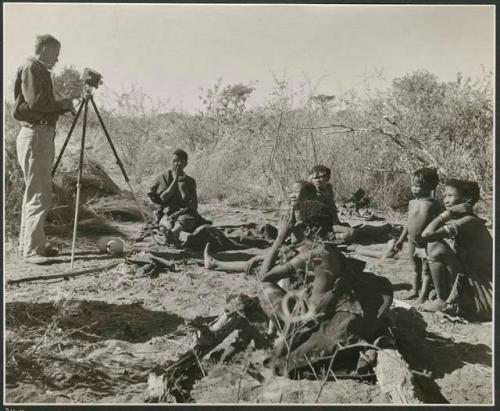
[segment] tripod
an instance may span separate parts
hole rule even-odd
[[[80,151],[77,182],[76,189],[77,187],[75,206],[73,234],[71,256],[71,269],[73,269],[75,248],[79,206],[84,154],[87,122],[88,106],[90,101],[96,114],[119,167],[126,182],[143,220],[146,224],[149,230],[151,230],[146,217],[130,183],[129,178],[120,159],[109,134],[93,98],[91,86],[85,86],[82,96],[82,101],[76,114],[67,136],[52,170],[52,177],[54,177],[56,171],[82,111],[83,111],[83,119],[81,145]],[[151,232],[151,236],[156,244],[156,240]]]

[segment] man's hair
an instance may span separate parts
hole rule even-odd
[[[296,209],[297,209],[300,221],[309,228],[311,233],[315,233],[319,231],[319,235],[324,235],[330,231],[331,231],[333,223],[333,218],[327,207],[319,201],[313,200],[304,200],[298,202]]]
[[[324,173],[329,179],[331,175],[331,171],[330,168],[329,168],[324,165],[320,164],[313,166],[310,172],[310,174],[320,173]]]
[[[455,188],[459,193],[463,197],[470,201],[472,205],[476,204],[480,197],[480,189],[478,183],[473,181],[457,179],[455,178],[450,178],[445,181],[445,186],[449,186]]]
[[[427,167],[425,167],[417,170],[412,173],[412,180],[415,179],[422,183],[431,190],[435,189],[439,182],[439,177],[436,169]]]
[[[35,54],[40,54],[44,47],[51,46],[59,46],[61,45],[60,41],[56,39],[56,38],[49,34],[42,34],[44,35],[40,35],[36,36],[35,43]]]
[[[303,180],[297,180],[294,184],[299,184],[301,187],[299,196],[299,200],[316,200],[317,196],[316,188],[315,187],[311,182]]]
[[[181,149],[178,149],[173,152],[173,155],[177,155],[179,157],[187,163],[188,159],[188,155],[185,151]]]

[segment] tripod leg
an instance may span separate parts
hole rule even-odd
[[[156,245],[159,245],[153,233],[149,224],[146,216],[133,190],[126,172],[116,150],[102,118],[98,109],[94,101],[92,96],[90,96],[90,100],[106,137],[115,157],[117,163],[120,168],[126,182],[127,182],[128,186],[144,222],[152,238]]]
[[[60,162],[62,158],[64,152],[69,141],[73,131],[77,123],[79,117],[81,113],[82,109],[86,102],[82,102],[74,119],[72,124],[65,141],[63,145],[56,161],[53,167],[52,172],[52,177],[54,177],[55,173]]]
[[[84,105],[84,109],[82,131],[81,146],[80,153],[78,174],[77,181],[77,188],[75,204],[74,224],[71,255],[71,269],[73,269],[76,238],[78,219],[79,204],[80,198],[81,182],[83,167],[83,162],[85,143],[86,130],[87,120],[88,104],[88,100],[84,100],[86,101],[81,105]]]

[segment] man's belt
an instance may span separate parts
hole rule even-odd
[[[51,121],[44,119],[39,119],[41,120],[31,121],[27,121],[25,122],[31,125],[40,125],[49,126],[53,126],[55,125],[55,121]]]

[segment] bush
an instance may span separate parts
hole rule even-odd
[[[170,165],[170,155],[177,148],[187,149],[190,157],[187,172],[197,179],[200,199],[208,201],[216,199],[249,204],[278,204],[286,199],[288,186],[296,179],[304,179],[313,165],[320,163],[332,168],[332,183],[338,199],[346,199],[359,188],[363,188],[372,199],[375,206],[396,209],[405,208],[409,198],[409,175],[414,169],[424,166],[436,166],[441,175],[467,178],[479,181],[484,198],[491,199],[493,191],[493,99],[492,74],[485,72],[481,78],[474,80],[457,75],[455,82],[441,82],[429,72],[418,71],[394,80],[390,88],[380,91],[367,88],[363,98],[351,91],[338,96],[321,94],[308,80],[294,87],[284,79],[275,78],[275,88],[263,106],[251,109],[246,106],[256,84],[224,85],[219,79],[212,88],[200,91],[203,109],[193,115],[166,109],[165,105],[152,99],[136,87],[109,97],[114,104],[100,110],[118,153],[131,180],[139,192],[146,193],[150,180]],[[19,127],[7,114],[5,132],[6,224],[8,233],[15,234],[18,226],[23,186],[22,177],[15,155],[15,138]],[[118,185],[123,186],[123,178],[95,116],[89,115],[86,157],[100,162]],[[57,88],[70,86],[66,93],[75,94],[79,84],[76,71],[70,67],[54,82]],[[71,167],[78,156],[81,128],[78,124],[61,167]],[[59,148],[72,122],[66,115],[59,123],[57,143]],[[6,112],[10,114],[10,106],[6,102]]]

